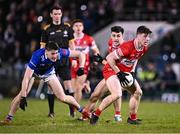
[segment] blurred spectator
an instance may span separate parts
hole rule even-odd
[[[165,70],[162,77],[161,82],[161,90],[164,92],[173,93],[171,92],[175,93],[178,92],[178,85],[176,76],[173,70],[172,71],[172,67],[171,64],[167,64],[165,67]]]
[[[13,55],[14,51],[13,53],[14,48],[15,34],[15,30],[14,30],[12,25],[10,24],[9,24],[6,29],[4,33],[4,40],[6,44],[5,49],[5,55],[6,53],[5,61],[7,61],[11,60],[12,57],[13,59]]]
[[[148,64],[147,62],[147,69],[143,70],[142,69],[139,73],[138,71],[138,77],[142,82],[141,84],[142,86],[144,97],[148,98],[152,100],[156,99],[156,96],[157,98],[160,94],[159,85],[160,80],[159,79],[159,75],[156,69],[156,67],[154,63],[153,62],[149,62]]]

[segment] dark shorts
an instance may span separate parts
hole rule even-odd
[[[63,59],[61,63],[59,60],[58,60],[55,65],[55,71],[58,76],[64,81],[67,80],[71,80],[71,65],[69,59]]]

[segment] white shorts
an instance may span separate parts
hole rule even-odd
[[[34,74],[41,79],[45,80],[44,81],[44,82],[48,82],[50,80],[55,76],[57,76],[55,74],[55,70],[54,69],[49,73],[44,75],[40,75]]]

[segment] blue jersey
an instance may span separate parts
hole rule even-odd
[[[56,63],[48,59],[46,55],[45,54],[45,48],[41,48],[43,49],[40,49],[34,52],[28,64],[28,65],[33,71],[34,69],[34,73],[37,75],[47,75],[54,70],[54,64]],[[58,61],[61,62],[61,60],[63,57],[68,58],[70,53],[71,52],[67,49],[61,49],[61,47],[58,51]]]

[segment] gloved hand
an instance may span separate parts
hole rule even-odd
[[[130,72],[133,77],[134,79],[136,75],[135,72]]]
[[[84,73],[84,68],[79,68],[77,71],[77,75],[80,76],[82,76]]]
[[[129,80],[125,77],[129,75],[128,74],[123,72],[118,72],[117,75],[120,81],[121,86],[125,87],[126,86],[127,86],[129,81],[127,81]]]
[[[93,56],[93,60],[96,62],[102,63],[102,62],[104,59],[98,54]]]
[[[25,111],[25,107],[27,107],[27,104],[26,97],[21,97],[20,104],[20,108],[24,111]]]

